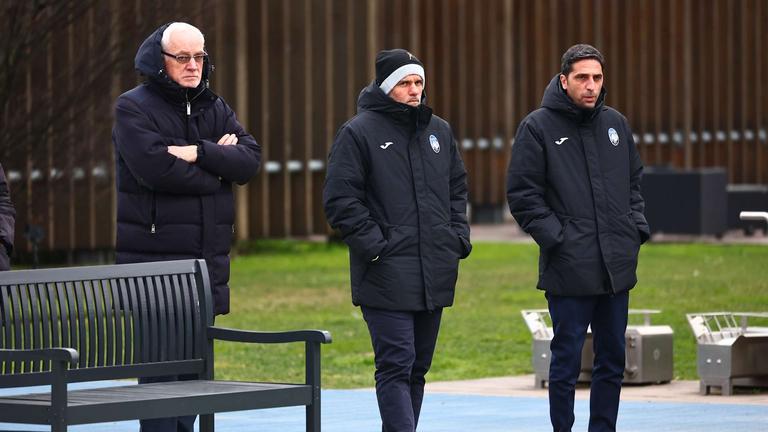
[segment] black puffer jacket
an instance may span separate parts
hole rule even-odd
[[[450,306],[453,302],[459,259],[468,256],[471,250],[466,213],[467,191],[465,169],[449,125],[424,104],[414,107],[393,101],[373,83],[361,92],[358,101],[358,114],[340,128],[330,153],[324,192],[325,210],[330,226],[339,229],[349,248],[353,304],[392,310],[417,311]]]
[[[644,215],[644,202],[640,192],[640,182],[643,168],[627,120],[618,112],[604,105],[605,88],[601,94],[594,110],[584,110],[577,107],[562,89],[558,75],[553,78],[545,92],[541,108],[531,113],[521,122],[516,135],[508,172],[507,194],[510,210],[524,231],[530,234],[541,247],[538,288],[556,295],[595,295],[629,290],[637,283],[636,270],[639,247],[649,236],[649,228]]]
[[[171,80],[165,72],[160,42],[166,24],[146,39],[139,49],[135,61],[136,69],[147,78],[146,82],[120,96],[116,102],[113,135],[116,155],[117,209],[117,263],[124,263],[194,258],[205,258],[213,286],[216,314],[229,312],[229,253],[234,225],[234,207],[232,183],[244,184],[257,173],[260,160],[260,147],[251,135],[246,133],[227,104],[206,87],[211,66],[205,61],[201,85],[194,89],[186,89]],[[168,153],[167,145],[201,145],[203,153],[195,164],[190,164]],[[237,145],[219,146],[216,142],[226,133],[234,133],[238,138]]]
[[[3,168],[0,165],[0,247],[3,247],[0,251],[0,271],[5,270],[10,270],[10,256],[13,250],[15,229],[15,217],[16,213],[10,197],[10,191]]]

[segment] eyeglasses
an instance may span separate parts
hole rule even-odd
[[[206,52],[200,53],[201,54],[196,54],[192,56],[183,54],[181,55],[176,55],[163,51],[161,51],[162,54],[173,58],[180,64],[186,64],[190,62],[193,58],[197,63],[202,63],[208,55]]]

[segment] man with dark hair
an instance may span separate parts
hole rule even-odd
[[[116,159],[117,213],[116,263],[128,263],[199,258],[205,259],[213,290],[214,314],[229,313],[229,253],[234,229],[234,203],[232,183],[245,184],[256,174],[259,166],[261,150],[254,138],[245,131],[226,102],[209,89],[208,81],[212,68],[201,31],[188,23],[174,22],[160,27],[143,42],[135,57],[135,69],[146,78],[145,82],[120,96],[116,101],[113,137]],[[192,431],[195,416],[141,420],[141,432]],[[140,382],[185,379],[185,376],[142,378]]]
[[[352,301],[361,308],[370,333],[375,357],[375,376],[378,403],[384,432],[412,432],[416,429],[422,403],[426,374],[430,367],[437,339],[442,309],[453,304],[459,260],[468,256],[471,250],[466,212],[467,200],[466,172],[450,126],[426,105],[424,92],[425,74],[422,63],[408,51],[397,49],[379,52],[376,58],[376,78],[358,97],[358,114],[339,129],[330,153],[324,193],[325,212],[331,226],[338,229],[349,247]]]
[[[0,164],[0,271],[10,270],[10,257],[13,249],[15,229],[15,217],[16,213],[10,197],[10,191],[3,168]]]
[[[636,271],[639,248],[650,236],[640,189],[640,181],[643,167],[626,117],[604,104],[606,91],[603,85],[603,57],[596,48],[581,43],[568,49],[563,56],[561,73],[553,78],[544,93],[541,108],[529,114],[518,127],[508,171],[507,196],[511,212],[524,231],[530,234],[540,247],[538,288],[545,291],[554,330],[549,377],[550,416],[555,432],[570,431],[574,421],[574,389],[580,371],[581,353],[587,330],[591,326],[595,356],[591,384],[589,432],[615,431],[621,386],[625,362],[625,334],[630,289],[636,285]]]

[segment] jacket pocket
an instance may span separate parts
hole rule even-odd
[[[443,223],[432,227],[432,237],[434,241],[436,252],[441,253],[450,254],[456,258],[460,258],[466,254],[465,247],[460,237],[453,229],[449,223]]]
[[[386,236],[387,244],[379,255],[379,259],[395,256],[418,256],[418,231],[416,227],[404,225],[390,225],[386,231]]]

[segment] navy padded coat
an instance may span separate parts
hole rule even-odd
[[[557,74],[552,80],[545,91],[541,107],[524,118],[517,130],[507,176],[507,196],[510,210],[522,229],[531,235],[540,247],[538,288],[555,295],[580,296],[622,292],[631,289],[637,283],[636,270],[640,245],[650,236],[640,189],[643,166],[634,142],[632,133],[625,117],[615,110],[603,105],[606,92],[603,88],[594,110],[584,110],[577,107],[563,90]]]
[[[459,260],[469,255],[471,248],[466,212],[467,198],[466,172],[452,132],[447,122],[432,114],[432,110],[424,104],[414,107],[394,101],[373,83],[361,92],[358,101],[358,114],[339,129],[330,153],[324,192],[324,207],[330,225],[338,229],[349,247],[352,299],[354,304],[389,310],[418,311],[450,306],[453,302]]]
[[[234,229],[234,205],[232,183],[245,184],[257,173],[260,161],[260,147],[252,136],[247,134],[228,105],[208,88],[208,78],[212,68],[206,59],[201,84],[195,89],[182,88],[165,74],[160,42],[166,24],[147,38],[139,49],[135,59],[136,69],[147,78],[144,83],[121,95],[116,101],[113,137],[116,159],[117,209],[117,236],[116,241],[117,263],[125,263],[196,258],[206,259],[213,289],[215,314],[226,314],[229,310],[229,253]],[[197,145],[201,147],[197,162],[191,164],[168,153],[168,145]],[[233,133],[239,138],[236,145],[217,145],[218,140],[226,133]]]

